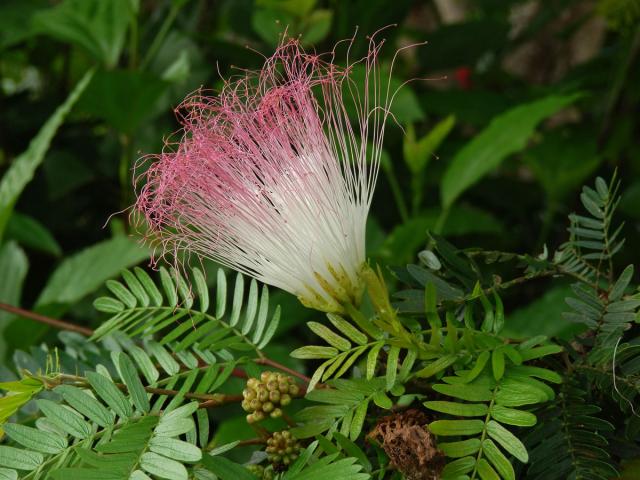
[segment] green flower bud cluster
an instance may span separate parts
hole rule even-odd
[[[290,431],[286,431],[279,432],[274,432],[267,441],[267,446],[265,450],[268,455],[268,460],[273,464],[275,468],[280,465],[288,465],[294,462],[298,457],[301,450],[301,446],[296,438],[294,438]]]
[[[250,423],[258,422],[269,416],[276,418],[282,416],[282,411],[280,407],[288,406],[292,399],[300,394],[300,389],[292,377],[279,373],[266,371],[261,374],[260,379],[254,378],[248,379],[246,387],[243,391],[243,395],[242,408],[249,413],[246,420]]]
[[[266,468],[261,465],[256,464],[252,465],[248,465],[246,468],[260,480],[273,480],[274,476],[274,471],[270,466]]]

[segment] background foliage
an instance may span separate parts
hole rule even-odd
[[[346,333],[344,325],[306,309],[288,295],[219,273],[216,265],[204,264],[194,300],[189,298],[174,271],[144,277],[149,252],[137,245],[125,211],[133,201],[131,167],[142,154],[160,151],[163,139],[178,128],[172,110],[187,93],[201,86],[215,88],[238,67],[256,68],[277,44],[284,25],[308,47],[323,52],[358,29],[362,36],[388,25],[383,60],[388,67],[397,46],[428,40],[428,44],[403,51],[393,72],[395,84],[416,78],[401,90],[393,109],[397,124],[389,124],[380,179],[368,227],[368,255],[381,266],[388,286],[405,289],[394,299],[406,315],[424,313],[424,293],[434,284],[436,304],[472,295],[477,281],[485,289],[513,276],[514,262],[535,280],[500,292],[505,338],[528,341],[544,334],[562,344],[572,366],[590,376],[559,380],[554,399],[535,415],[552,420],[524,438],[532,461],[528,470],[515,461],[518,478],[549,478],[550,472],[534,460],[551,454],[541,440],[594,446],[587,456],[601,463],[601,477],[637,474],[637,446],[621,438],[638,438],[638,423],[623,423],[638,387],[630,379],[638,373],[637,339],[633,340],[636,304],[624,304],[638,278],[626,265],[639,263],[635,246],[640,240],[640,146],[638,139],[640,10],[637,0],[475,1],[165,0],[4,0],[0,5],[0,291],[0,301],[105,333],[119,322],[131,322],[126,336],[115,336],[106,347],[89,346],[81,337],[0,310],[2,380],[14,380],[21,367],[31,372],[79,374],[77,361],[126,385],[134,406],[95,388],[94,410],[71,431],[46,430],[49,448],[22,459],[25,463],[66,449],[67,436],[84,441],[98,424],[104,428],[139,411],[149,422],[131,423],[156,448],[142,453],[121,449],[122,465],[139,453],[149,475],[166,447],[183,453],[171,461],[197,462],[200,451],[171,441],[214,447],[256,436],[234,404],[194,414],[200,438],[184,439],[184,432],[156,422],[151,412],[175,409],[174,423],[192,416],[189,406],[154,393],[148,406],[139,390],[159,380],[204,396],[241,391],[243,382],[231,374],[245,354],[258,360],[249,362],[248,371],[258,374],[262,358],[272,359],[311,376],[318,364],[288,357],[292,350],[318,343],[324,329],[304,327],[310,320]],[[397,367],[398,379],[381,375],[370,391],[339,383],[334,388],[354,389],[349,412],[334,416],[343,435],[333,442],[350,454],[343,458],[326,443],[308,447],[329,454],[321,460],[352,476],[377,470],[349,442],[376,422],[365,423],[363,401],[382,409],[403,394],[392,389],[412,367]],[[454,261],[440,272],[463,268],[439,284],[432,274],[450,253],[444,238],[461,248],[516,252],[522,256],[487,255],[477,273]],[[363,334],[381,354],[406,362],[410,346],[387,345],[373,333],[358,330],[326,347],[351,354]],[[133,327],[179,320],[178,302],[198,327],[152,342]],[[244,446],[207,459],[202,468],[225,478],[224,472],[240,475],[228,458],[244,463],[255,446]],[[614,347],[626,369],[616,385],[625,395],[607,399],[589,389],[592,383],[612,392],[614,376],[607,375]],[[69,414],[47,397],[25,413],[43,412],[45,423]],[[77,387],[69,386],[51,398],[83,413]],[[224,368],[203,379],[196,366],[215,362]],[[494,383],[502,379],[500,359],[507,352],[492,355]],[[15,386],[27,402],[41,384]],[[130,362],[141,368],[144,385],[125,373]],[[14,425],[5,433],[15,442],[29,434]],[[556,355],[544,366],[560,373],[564,359]],[[616,403],[624,414],[595,415]],[[578,471],[576,478],[593,478],[591,464]],[[448,455],[457,448],[476,448],[472,437],[467,444],[443,448]],[[204,345],[198,342],[214,329],[223,332]],[[536,274],[561,268],[561,279]],[[599,247],[612,221],[606,253]],[[101,452],[118,447],[115,434]],[[484,447],[502,462],[496,444]],[[303,350],[297,358],[322,358]],[[584,353],[602,346],[601,357]],[[174,463],[166,463],[166,471],[181,471]],[[376,308],[369,303],[364,309],[367,318]],[[467,432],[476,432],[479,423],[470,423]],[[128,354],[109,356],[109,348]],[[426,405],[441,413],[443,404]],[[327,475],[321,463],[310,466]],[[221,348],[234,354],[214,356]],[[575,337],[588,328],[595,333]],[[491,309],[499,307],[490,294]],[[448,355],[458,355],[452,343]],[[520,459],[523,452],[506,452]]]

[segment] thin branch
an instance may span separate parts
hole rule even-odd
[[[20,316],[26,318],[34,320],[40,323],[44,324],[63,330],[72,331],[87,336],[93,335],[93,330],[89,328],[46,316],[27,310],[4,303],[0,303],[0,309]]]
[[[277,362],[265,357],[266,358],[260,358],[255,360],[256,364],[269,366],[277,369],[296,377],[301,380],[307,384],[310,384],[311,379],[303,374],[296,371]]]

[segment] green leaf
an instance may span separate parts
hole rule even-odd
[[[367,356],[366,369],[366,377],[368,380],[372,379],[375,374],[375,371],[377,363],[378,355],[384,344],[385,343],[381,342],[372,347]]]
[[[339,331],[345,335],[356,344],[363,345],[367,343],[367,336],[354,327],[354,326],[339,315],[329,313],[327,316],[330,321],[336,328]]]
[[[139,267],[135,267],[134,271],[137,278],[143,286],[145,290],[149,296],[151,300],[153,305],[157,306],[161,306],[163,302],[162,295],[153,281],[146,271]]]
[[[491,358],[492,358],[492,370],[495,381],[499,381],[503,377],[505,368],[505,363],[504,354],[501,349],[493,350]]]
[[[29,266],[27,257],[23,250],[13,241],[9,241],[0,247],[0,271],[5,278],[10,278],[12,281],[0,281],[0,302],[6,303],[12,305],[19,305],[23,285]],[[7,323],[8,319],[12,318],[12,314],[0,310],[0,358],[4,358],[6,348],[11,346],[10,344],[2,333]]]
[[[6,234],[9,239],[13,239],[26,247],[46,253],[56,257],[62,256],[62,252],[61,248],[49,230],[33,217],[16,212],[12,212],[6,227]]]
[[[178,303],[178,299],[177,288],[169,272],[162,266],[159,270],[160,278],[161,283],[166,296],[167,300],[169,306],[176,307]]]
[[[458,355],[454,354],[450,354],[442,356],[438,359],[415,373],[416,376],[422,378],[427,378],[432,376],[444,370],[450,366],[458,360]]]
[[[477,471],[481,480],[501,480],[499,476],[487,461],[486,459],[482,458],[477,462],[476,467]]]
[[[529,457],[526,448],[521,441],[505,428],[495,421],[491,419],[487,424],[486,429],[489,436],[499,444],[508,452],[523,463],[527,463]]]
[[[343,337],[341,337],[325,326],[317,322],[307,322],[308,327],[317,335],[327,342],[330,345],[342,351],[348,351],[351,347],[351,343]]]
[[[38,407],[46,416],[50,420],[58,427],[64,431],[77,438],[82,439],[89,437],[91,434],[91,425],[83,419],[79,414],[56,403],[50,400],[44,399],[37,399],[36,403]]]
[[[106,280],[115,276],[123,269],[140,262],[149,257],[149,252],[141,247],[138,243],[126,237],[116,237],[96,244],[72,256],[68,257],[58,267],[48,281],[36,304],[40,306],[52,303],[74,303],[103,285]]]
[[[129,270],[124,269],[121,274],[128,288],[134,295],[139,303],[144,307],[148,307],[150,302],[150,298],[142,284],[136,276]]]
[[[424,136],[420,140],[416,140],[414,127],[411,123],[407,129],[407,133],[404,138],[403,148],[404,160],[411,171],[416,174],[424,170],[431,159],[436,150],[448,135],[455,124],[455,116],[450,115],[439,122]]]
[[[95,372],[87,372],[87,379],[97,395],[101,399],[119,416],[123,418],[129,418],[132,414],[131,406],[124,395],[111,380],[100,374]]]
[[[36,170],[43,160],[53,137],[71,109],[86,88],[94,74],[94,70],[89,70],[76,85],[63,104],[60,105],[31,141],[27,150],[17,157],[0,180],[0,240],[4,231],[16,201],[26,186],[32,179]]]
[[[137,304],[137,301],[135,297],[121,282],[114,280],[107,280],[105,283],[106,287],[129,309],[135,308]]]
[[[37,452],[33,452],[12,447],[0,445],[0,464],[4,467],[30,471],[35,469],[42,463],[44,459],[43,455]]]
[[[458,458],[476,454],[480,448],[482,442],[477,438],[473,438],[462,441],[452,442],[438,442],[438,448],[442,450],[446,456],[453,458]]]
[[[5,424],[3,428],[6,434],[14,441],[22,445],[28,449],[43,453],[52,454],[56,454],[67,448],[67,439],[57,434],[18,424]]]
[[[226,276],[224,270],[220,267],[217,272],[216,289],[216,308],[215,317],[219,319],[223,317],[225,313],[226,307],[227,287]]]
[[[505,480],[516,480],[514,469],[510,462],[498,448],[492,440],[487,439],[483,441],[482,446],[483,452],[487,458],[495,468],[500,475]]]
[[[143,412],[148,412],[150,408],[149,400],[147,394],[141,381],[135,366],[128,355],[122,352],[119,357],[119,370],[122,376],[122,380],[126,385],[133,401],[134,405]]]
[[[171,459],[183,462],[198,462],[202,457],[202,453],[199,448],[192,444],[181,440],[165,437],[153,437],[149,447],[151,451]]]
[[[501,423],[523,427],[530,427],[536,424],[536,416],[532,413],[520,410],[509,408],[499,405],[493,405],[491,409],[491,417]]]
[[[93,306],[97,311],[110,314],[116,314],[123,311],[125,308],[124,304],[118,300],[111,297],[99,297],[93,301]]]
[[[441,478],[444,480],[450,479],[449,480],[457,479],[463,475],[469,472],[473,469],[476,464],[476,460],[475,457],[470,456],[466,457],[463,457],[448,463],[444,468],[441,473]]]
[[[66,0],[54,7],[39,12],[33,17],[34,27],[37,31],[51,36],[63,42],[70,42],[84,48],[96,59],[109,67],[113,67],[117,62],[124,44],[127,28],[134,12],[131,0]]]
[[[360,435],[363,427],[367,412],[369,403],[368,400],[366,400],[359,403],[355,410],[349,431],[349,437],[352,441],[356,441]]]
[[[445,401],[428,401],[423,404],[428,408],[435,411],[452,415],[459,416],[470,417],[483,416],[490,412],[487,405],[482,403],[476,404],[451,402]]]
[[[478,402],[491,401],[493,397],[492,392],[484,386],[468,384],[457,385],[437,384],[433,386],[434,391],[456,398],[473,402]]]
[[[624,270],[613,286],[609,295],[609,300],[612,302],[619,300],[623,295],[633,276],[634,270],[634,266],[630,263]]]
[[[388,391],[394,386],[396,382],[398,361],[399,358],[400,348],[396,346],[393,346],[389,349],[387,357],[386,374],[385,376],[386,380],[386,387]]]
[[[216,475],[222,480],[256,480],[256,477],[252,474],[244,467],[231,461],[225,457],[219,456],[203,455],[202,462],[205,467]]]
[[[538,123],[578,99],[579,95],[574,94],[562,96],[553,95],[527,104],[517,106],[493,119],[490,125],[462,148],[454,158],[444,174],[441,193],[442,203],[445,208],[449,208],[463,192],[489,172],[495,169],[508,156],[523,149]]]
[[[18,480],[18,474],[16,470],[4,468],[0,467],[0,480]]]
[[[115,416],[107,409],[95,399],[78,388],[70,385],[61,385],[55,388],[56,393],[59,393],[70,406],[80,413],[84,415],[92,421],[102,427],[106,427],[113,424]]]
[[[140,467],[147,472],[159,478],[171,480],[188,480],[188,473],[185,467],[180,463],[152,452],[145,452],[140,459]]]
[[[474,435],[480,433],[484,430],[484,421],[480,420],[437,420],[429,424],[429,430],[436,435],[443,436]]]
[[[229,323],[232,327],[236,326],[240,318],[243,301],[244,289],[244,278],[241,273],[237,273],[233,296],[232,310],[230,318]]]
[[[338,355],[339,351],[335,347],[317,346],[305,346],[294,350],[290,354],[291,357],[301,359],[326,359],[333,358]]]

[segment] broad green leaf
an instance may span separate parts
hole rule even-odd
[[[33,452],[8,446],[0,445],[0,464],[4,467],[30,471],[35,469],[43,462],[44,458],[42,454],[37,452]]]
[[[443,436],[474,435],[480,433],[484,430],[484,421],[480,420],[437,420],[429,424],[429,430],[436,435]]]
[[[188,480],[188,473],[183,464],[152,452],[145,452],[140,459],[140,467],[147,472],[159,478],[171,480]]]
[[[59,106],[53,114],[41,128],[37,135],[32,139],[27,150],[15,159],[0,181],[0,240],[4,231],[16,201],[26,186],[31,180],[36,170],[43,160],[53,137],[71,109],[86,88],[94,74],[94,70],[89,70],[76,85],[63,104]]]
[[[112,68],[117,62],[124,44],[127,28],[134,11],[132,7],[133,3],[129,0],[65,0],[54,7],[38,12],[34,17],[34,27],[38,32],[46,34],[64,42],[69,42],[84,48],[97,60]]]
[[[482,443],[483,452],[486,457],[495,468],[495,469],[500,475],[503,480],[516,480],[514,469],[510,462],[499,449],[491,439],[485,439]]]
[[[454,442],[438,442],[438,448],[442,450],[446,456],[453,458],[460,458],[476,454],[480,448],[482,442],[477,438],[471,438],[466,440]]]
[[[44,399],[37,399],[36,403],[38,407],[46,416],[50,420],[58,427],[76,438],[83,439],[91,435],[91,425],[87,422],[77,413],[50,400]]]
[[[106,427],[113,424],[116,416],[95,399],[80,389],[70,385],[62,385],[55,388],[56,393],[59,393],[70,406],[80,413],[84,415],[90,420],[102,427]]]
[[[445,401],[428,401],[423,404],[430,409],[439,412],[457,416],[473,417],[486,415],[489,411],[487,404],[477,403],[460,403]]]
[[[76,254],[66,258],[58,267],[48,281],[37,301],[39,306],[55,303],[71,304],[77,301],[102,286],[106,280],[115,276],[123,269],[136,264],[149,257],[149,252],[140,246],[137,242],[127,237],[119,236],[96,244]]]
[[[523,463],[527,463],[529,458],[526,448],[518,438],[505,428],[494,420],[490,420],[487,424],[487,432],[489,436],[499,444],[508,452]]]
[[[61,247],[47,228],[34,218],[14,211],[10,217],[6,229],[6,234],[8,238],[16,241],[26,247],[46,253],[58,258],[62,253]]]
[[[87,379],[98,397],[102,400],[119,416],[126,419],[132,415],[132,409],[130,404],[124,395],[111,380],[100,374],[95,372],[87,372]]]
[[[460,195],[469,187],[498,166],[508,156],[523,149],[539,122],[577,100],[580,95],[573,94],[563,96],[555,95],[518,106],[494,118],[489,126],[463,147],[454,158],[444,174],[441,195],[443,206],[448,209]]]
[[[122,352],[119,357],[119,370],[122,376],[122,380],[126,385],[135,406],[143,412],[149,412],[150,406],[148,396],[140,379],[135,366],[128,355]]]
[[[67,447],[67,439],[57,434],[18,424],[5,424],[3,428],[8,437],[14,441],[22,445],[28,449],[43,453],[54,454],[58,453]]]
[[[5,468],[0,467],[0,480],[18,480],[18,474],[16,470]]]
[[[10,281],[0,281],[0,302],[6,303],[12,305],[19,305],[20,301],[22,288],[29,266],[28,258],[22,249],[13,241],[9,241],[0,247],[0,271],[4,277],[12,280]],[[7,312],[0,311],[0,358],[5,358],[5,351],[8,346],[5,337],[2,332],[8,321],[13,315]]]

